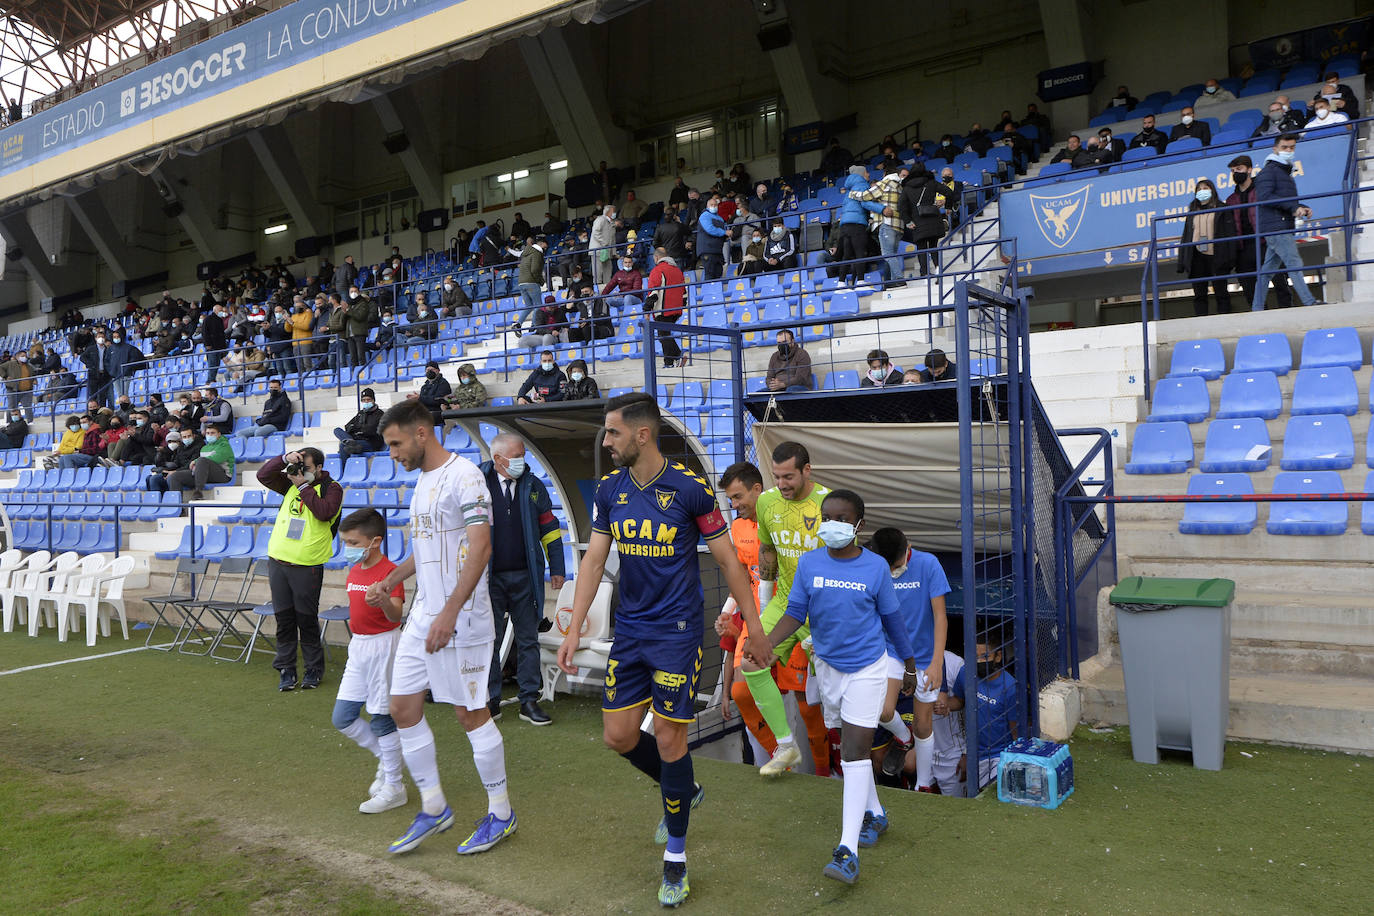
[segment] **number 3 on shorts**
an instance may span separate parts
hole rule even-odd
[[[606,688],[613,688],[616,684],[616,678],[614,672],[616,667],[619,663],[618,660],[610,659],[608,662],[605,674],[605,679],[604,683]]]

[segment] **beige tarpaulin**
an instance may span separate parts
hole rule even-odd
[[[962,551],[960,486],[964,473],[973,477],[975,549],[980,552],[1005,552],[1011,550],[1010,461],[1006,423],[973,424],[974,468],[962,472],[959,466],[959,428],[957,423],[894,424],[890,423],[759,423],[752,428],[765,485],[772,486],[770,452],[781,442],[792,440],[803,443],[810,453],[814,479],[833,489],[844,488],[857,492],[866,503],[865,531],[893,525],[904,531],[915,548],[931,551]]]

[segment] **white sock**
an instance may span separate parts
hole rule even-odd
[[[422,810],[427,814],[438,815],[448,805],[441,787],[437,768],[436,751],[432,732],[423,716],[417,725],[406,728],[398,728],[399,739],[405,763],[411,774],[412,779],[421,793]]]
[[[391,786],[399,786],[402,782],[403,756],[400,736],[398,732],[392,732],[377,738],[385,783]]]
[[[918,787],[929,787],[933,779],[933,753],[934,741],[933,732],[930,736],[915,739],[916,781]]]
[[[508,787],[504,756],[504,745],[502,736],[495,722],[488,720],[483,726],[466,733],[472,747],[474,763],[489,797],[489,812],[501,820],[508,820],[512,814],[508,793]]]
[[[912,735],[910,730],[900,715],[894,712],[893,716],[887,720],[880,721],[880,725],[888,731],[901,744],[905,745],[910,743],[912,739]]]
[[[787,745],[795,744],[795,735],[789,734],[788,736],[776,738],[778,750]]]
[[[376,736],[372,732],[368,722],[358,718],[349,724],[346,728],[340,729],[341,734],[351,739],[361,747],[376,756],[380,756],[380,750]]]
[[[865,810],[877,814],[885,813],[885,809],[877,795],[876,786],[876,776],[871,776],[869,780],[869,787]]]
[[[859,850],[858,841],[867,802],[874,783],[871,761],[865,759],[856,761],[843,761],[841,765],[844,774],[843,785],[842,829],[840,845],[844,846],[857,856]]]

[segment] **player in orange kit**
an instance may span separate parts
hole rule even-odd
[[[752,587],[757,601],[759,577],[759,546],[754,505],[764,489],[761,473],[752,463],[739,462],[726,469],[721,476],[719,484],[737,515],[729,530],[740,562],[750,571]],[[736,676],[741,663],[744,627],[742,616],[728,603],[716,623],[722,649],[733,654],[733,665],[724,668],[722,712],[728,719],[732,699],[744,723],[760,746],[770,755],[776,750],[777,740],[763,718],[744,679]],[[809,660],[805,650],[798,644],[785,663],[776,661],[771,673],[780,691],[795,693],[800,713],[805,723],[817,775],[830,776],[830,744],[820,708],[805,703],[805,694]]]

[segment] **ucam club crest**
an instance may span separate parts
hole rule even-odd
[[[1044,195],[1032,193],[1028,195],[1034,218],[1046,240],[1056,248],[1065,248],[1072,242],[1082,226],[1091,188],[1090,183],[1067,194],[1057,195]]]

